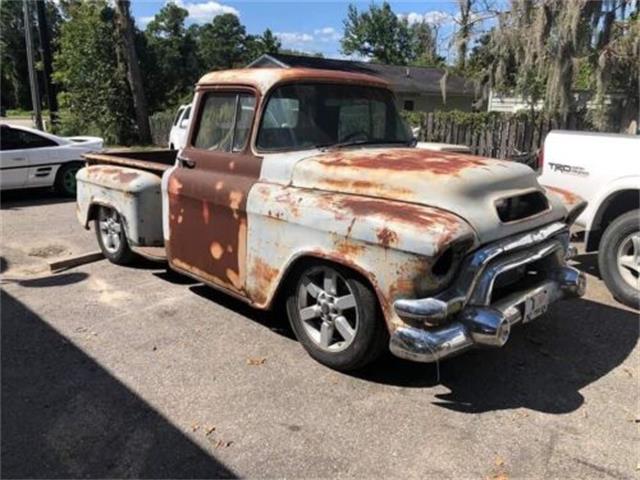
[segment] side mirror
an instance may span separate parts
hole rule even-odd
[[[187,128],[189,124],[189,120],[188,119],[184,119],[180,121],[179,126],[180,129],[185,129]]]

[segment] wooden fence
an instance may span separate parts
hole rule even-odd
[[[470,146],[473,154],[490,157],[504,159],[527,153],[535,153],[542,145],[547,133],[556,127],[555,122],[548,120],[541,120],[533,121],[529,119],[511,118],[493,118],[483,124],[461,123],[452,118],[443,118],[433,113],[429,113],[422,118],[418,137],[421,141],[449,143]],[[577,120],[570,120],[568,129],[577,130],[586,129],[586,126]]]

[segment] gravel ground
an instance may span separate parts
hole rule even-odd
[[[1,209],[0,267],[2,271],[1,336],[2,411],[1,472],[3,478],[133,477],[160,478],[253,477],[544,478],[637,478],[640,472],[638,432],[639,422],[638,314],[616,303],[598,278],[593,255],[578,256],[577,265],[590,274],[587,297],[554,305],[545,317],[516,329],[504,349],[471,352],[441,364],[438,381],[436,366],[409,363],[388,356],[358,375],[339,374],[316,363],[299,347],[282,315],[255,311],[230,298],[149,262],[128,269],[100,261],[53,275],[48,274],[46,260],[97,250],[93,232],[86,232],[76,223],[74,204],[42,192],[3,194]]]

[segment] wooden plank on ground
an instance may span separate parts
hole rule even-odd
[[[48,262],[50,270],[53,274],[73,267],[98,261],[104,258],[102,252],[97,251],[93,252],[82,254],[77,255],[60,260]]]

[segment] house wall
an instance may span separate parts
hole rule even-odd
[[[493,111],[497,112],[514,113],[523,110],[528,110],[531,108],[524,98],[517,96],[500,95],[492,91],[489,97],[487,108],[489,112]],[[592,94],[582,92],[573,92],[574,100],[578,108],[584,108],[591,110],[597,108],[597,103]],[[609,94],[604,96],[604,104],[610,106],[624,98],[623,95]],[[544,101],[538,101],[534,107],[534,110],[541,111],[544,105]]]
[[[400,108],[403,108],[404,102],[409,100],[414,102],[414,111],[431,112],[438,110],[445,111],[453,110],[472,111],[473,96],[448,95],[444,104],[441,94],[424,94],[402,93],[396,93]]]

